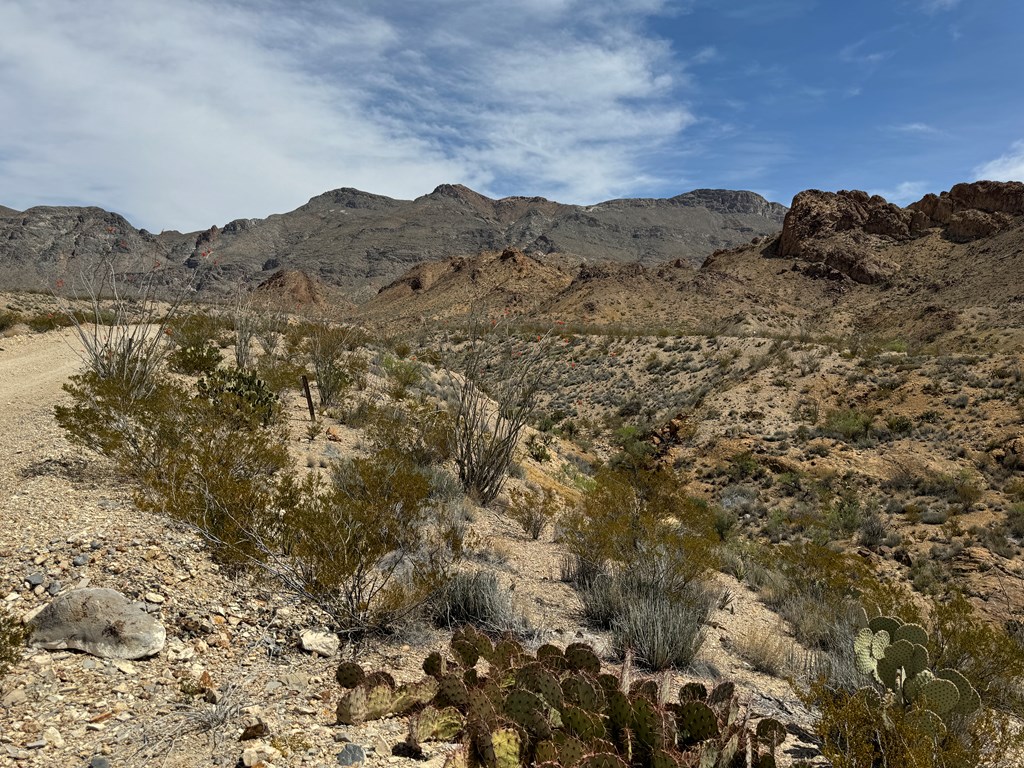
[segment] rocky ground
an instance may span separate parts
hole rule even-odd
[[[424,627],[411,627],[404,636],[358,648],[344,646],[330,659],[302,649],[302,632],[320,629],[320,616],[259,581],[222,572],[207,556],[195,535],[135,508],[131,490],[103,460],[70,445],[53,422],[52,409],[62,396],[61,384],[81,366],[73,331],[21,334],[0,339],[0,597],[9,612],[24,617],[74,588],[103,587],[118,590],[166,627],[166,645],[159,654],[139,661],[107,660],[76,651],[32,649],[0,682],[0,765],[37,766],[253,766],[329,766],[362,759],[370,766],[413,762],[391,754],[392,746],[404,739],[406,724],[393,718],[357,727],[335,725],[334,709],[340,690],[332,678],[339,659],[355,657],[368,668],[386,667],[399,681],[417,679],[424,654],[447,643],[446,633]],[[607,639],[584,630],[575,614],[573,593],[559,581],[559,548],[546,537],[534,543],[495,510],[476,510],[472,527],[479,543],[475,566],[494,568],[538,631],[532,642],[570,643],[583,638],[607,653]],[[718,577],[727,596],[716,610],[699,664],[675,680],[735,679],[755,715],[779,717],[803,734],[812,720],[785,682],[756,672],[734,652],[738,639],[751,633],[778,632],[793,659],[803,654],[774,615],[746,587],[724,575]],[[302,434],[300,404],[292,403],[297,462],[350,449],[351,440],[309,442]],[[440,766],[453,745],[427,744],[426,764]],[[793,735],[785,746],[790,757],[814,755],[813,746]]]

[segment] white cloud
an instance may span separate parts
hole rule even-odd
[[[913,135],[940,135],[942,131],[928,124],[921,122],[910,122],[891,126],[890,130],[895,132]]]
[[[20,208],[41,203],[99,204],[127,214],[139,227],[197,229],[238,217],[284,211],[327,189],[348,185],[398,197],[415,197],[443,182],[460,182],[493,194],[541,194],[581,203],[626,194],[650,181],[657,168],[648,160],[657,148],[677,137],[695,119],[679,99],[689,77],[666,43],[641,31],[640,21],[667,8],[663,0],[532,0],[512,4],[495,0],[437,0],[428,7],[416,0],[396,0],[390,3],[263,0],[242,4],[220,0],[111,0],[85,14],[74,0],[14,0],[0,5],[0,164],[0,203]]]
[[[870,190],[870,193],[879,195],[883,197],[889,202],[904,206],[910,203],[920,200],[929,190],[929,183],[924,181],[905,181],[898,184],[895,188]]]
[[[1000,181],[1024,181],[1024,140],[1015,142],[1011,147],[1010,151],[995,159],[979,166],[974,169],[975,178]]]

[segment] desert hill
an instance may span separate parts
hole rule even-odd
[[[698,270],[682,259],[658,264],[583,263],[574,267],[520,254],[507,262],[493,255],[417,266],[359,309],[363,319],[452,318],[473,304],[535,320],[586,325],[620,323],[636,328],[720,329],[751,333],[813,333],[838,337],[862,334],[930,343],[939,339],[968,341],[976,331],[1005,335],[1005,344],[1020,343],[1019,330],[1024,309],[1024,183],[979,182],[961,185],[903,208],[858,191],[833,193],[811,190],[797,195],[778,236],[758,238],[752,244],[713,253]]]
[[[239,219],[203,232],[184,234],[170,230],[157,235],[135,228],[121,216],[98,208],[40,207],[0,218],[0,274],[11,287],[30,288],[53,283],[53,277],[99,257],[113,255],[138,265],[163,264],[174,270],[211,264],[205,288],[243,283],[254,286],[281,268],[296,269],[339,289],[350,298],[367,298],[419,262],[514,248],[576,260],[653,263],[680,258],[698,266],[714,249],[734,246],[779,229],[786,209],[751,192],[698,190],[667,199],[619,199],[588,206],[567,205],[537,197],[488,198],[460,185],[442,185],[429,194],[407,202],[348,188],[325,192],[292,212],[259,219]]]

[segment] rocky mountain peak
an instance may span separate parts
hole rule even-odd
[[[709,210],[725,214],[744,214],[761,216],[781,222],[788,208],[778,203],[770,202],[760,195],[748,190],[696,189],[689,192],[678,195],[669,199],[673,204],[688,206],[703,207]]]

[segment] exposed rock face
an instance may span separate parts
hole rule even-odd
[[[324,302],[322,287],[313,279],[301,271],[291,270],[280,270],[256,287],[256,293],[280,305],[289,307],[300,306],[308,307],[322,306]]]
[[[166,631],[162,624],[139,607],[134,606],[118,591],[107,589],[88,588],[75,590],[57,598],[32,619],[30,642],[34,646],[50,650],[76,649],[104,658],[119,659],[136,659],[151,656],[161,651],[165,645]]]
[[[842,191],[833,193],[811,190],[799,193],[786,216],[778,243],[778,256],[798,258],[819,266],[805,273],[833,277],[835,270],[860,283],[872,284],[888,280],[899,270],[899,265],[879,254],[886,246],[920,237],[932,228],[940,227],[945,238],[955,242],[969,242],[1008,229],[1024,212],[1024,184],[1017,182],[981,182],[957,184],[948,192],[927,195],[920,201],[904,209],[861,191]]]
[[[915,214],[915,223],[917,231],[940,225],[949,239],[958,242],[968,242],[994,234],[1012,225],[1015,217],[1024,215],[1024,182],[1009,182],[980,181],[958,184],[939,195],[930,194],[907,207]]]
[[[809,190],[798,194],[785,218],[779,242],[779,256],[796,257],[812,263],[820,263],[845,275],[858,282],[871,284],[881,282],[895,274],[900,266],[877,256],[873,251],[884,241],[903,241],[911,239],[912,214],[878,196],[871,196],[861,191],[841,191],[837,193]]]

